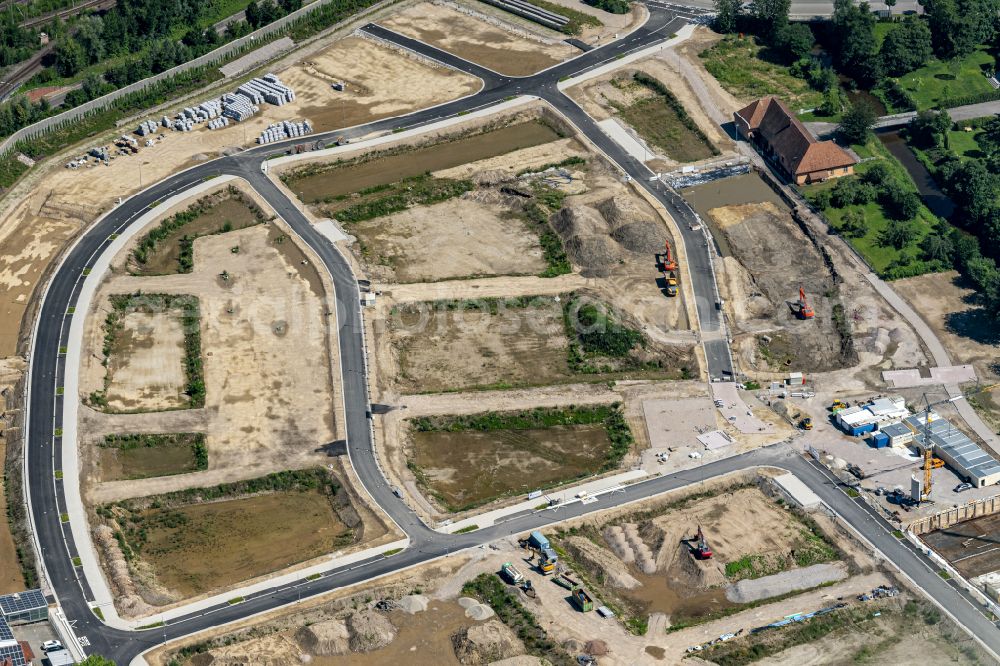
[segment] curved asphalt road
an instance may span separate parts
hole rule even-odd
[[[55,273],[42,303],[32,348],[26,461],[31,513],[48,581],[78,636],[88,638],[90,650],[124,664],[155,645],[441,556],[578,515],[651,496],[721,474],[759,464],[779,464],[797,473],[849,522],[870,537],[890,557],[994,649],[1000,653],[1000,634],[979,612],[887,532],[885,526],[842,493],[819,471],[782,445],[712,463],[696,469],[635,484],[623,492],[602,496],[595,505],[572,504],[559,509],[521,514],[489,528],[462,535],[444,535],[430,530],[393,494],[377,466],[371,435],[358,285],[346,261],[326,238],[317,233],[294,204],[260,171],[263,159],[294,144],[290,142],[259,147],[236,156],[214,160],[167,179],[129,199],[86,232]],[[318,254],[332,275],[336,294],[349,452],[353,465],[368,492],[411,538],[411,547],[389,558],[381,556],[327,572],[321,578],[252,595],[239,605],[223,605],[174,620],[164,627],[132,633],[107,627],[94,616],[87,602],[93,595],[70,559],[77,554],[70,531],[58,520],[65,507],[61,485],[53,473],[61,466],[61,443],[54,430],[61,427],[63,397],[56,388],[63,385],[65,366],[59,348],[67,345],[71,309],[79,294],[83,273],[110,244],[110,236],[128,226],[155,203],[220,173],[244,177]],[[477,95],[405,116],[313,137],[317,139],[350,138],[402,127],[414,127],[522,94],[538,95],[553,105],[614,161],[652,193],[675,216],[683,231],[711,372],[715,377],[731,371],[728,349],[715,303],[715,286],[706,236],[687,227],[693,220],[691,210],[678,195],[659,183],[648,183],[649,172],[606,137],[586,115],[555,88],[559,80],[599,66],[623,54],[660,42],[686,23],[672,13],[653,6],[650,21],[623,39],[528,78],[505,77],[375,26],[365,26],[368,32],[482,77],[485,86]]]

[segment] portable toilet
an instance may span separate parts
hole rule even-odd
[[[875,448],[879,449],[888,447],[890,443],[890,440],[888,435],[882,432],[876,432],[872,438],[872,444]]]

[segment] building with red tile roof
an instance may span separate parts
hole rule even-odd
[[[832,141],[818,141],[809,131],[781,101],[771,95],[753,102],[734,114],[735,123],[740,137],[754,144],[762,154],[781,170],[788,179],[798,184],[804,184],[852,174],[856,160],[846,151]]]

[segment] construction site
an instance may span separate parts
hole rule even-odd
[[[515,536],[438,563],[388,577],[376,584],[338,592],[333,600],[303,602],[299,608],[242,623],[149,655],[151,664],[237,664],[251,658],[282,662],[304,657],[321,664],[374,664],[397,658],[455,664],[495,663],[570,664],[581,654],[602,664],[677,663],[687,656],[714,662],[751,651],[780,663],[817,663],[826,643],[836,642],[838,655],[863,659],[876,634],[879,653],[905,664],[913,649],[937,663],[974,664],[979,658],[977,648],[936,611],[895,578],[822,512],[808,513],[781,503],[780,483],[767,472],[730,477],[637,505]]]
[[[392,537],[380,518],[352,494],[353,472],[325,449],[337,436],[340,419],[335,413],[336,338],[323,316],[331,290],[308,251],[302,249],[262,199],[239,181],[229,181],[162,211],[118,253],[95,298],[86,328],[81,376],[81,488],[91,514],[94,536],[124,616],[140,616],[182,600],[213,592],[335,550]],[[307,488],[278,489],[251,499],[241,498],[240,483],[260,483],[260,476],[333,464],[332,503]],[[231,552],[244,564],[231,566],[207,554],[218,546],[215,531],[223,524],[243,524],[249,532],[238,540],[253,552],[272,551],[272,557],[255,561]],[[291,526],[297,519],[313,545],[304,548],[283,537],[285,552],[253,541],[275,532],[267,525]],[[198,495],[215,491],[233,500],[203,506],[190,501]],[[182,524],[202,536],[189,544],[169,535]],[[303,351],[294,360],[282,351],[290,345]],[[131,533],[143,534],[141,543],[132,542]],[[127,535],[122,542],[111,537],[114,533]]]

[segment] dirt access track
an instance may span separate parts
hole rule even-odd
[[[199,299],[201,347],[206,393],[204,408],[133,414],[105,414],[81,405],[81,430],[84,440],[81,472],[85,497],[101,502],[244,478],[271,472],[323,464],[328,458],[321,448],[339,436],[333,405],[340,404],[333,377],[339,377],[336,353],[336,328],[330,316],[333,292],[310,253],[304,253],[280,222],[274,220],[235,231],[199,237],[194,242],[194,267],[190,273],[139,277],[122,274],[141,233],[113,259],[111,272],[98,291],[85,331],[84,349],[89,351],[81,363],[81,399],[101,387],[105,368],[101,365],[104,313],[109,294],[134,293],[191,294]],[[208,471],[138,481],[121,481],[96,485],[93,444],[107,433],[205,432],[209,456]],[[163,338],[169,329],[157,328],[148,333],[156,344],[145,352],[154,356],[146,364],[156,368],[170,360],[172,372],[177,370],[176,349]],[[137,399],[129,390],[141,393],[160,378],[147,373],[118,389],[124,401]],[[245,185],[238,189],[271,217],[273,211]],[[188,199],[147,226],[153,229],[162,219],[188,208],[194,201]]]

